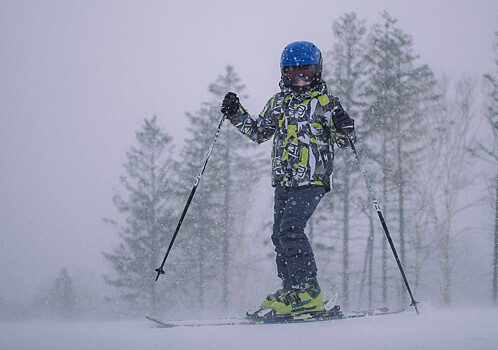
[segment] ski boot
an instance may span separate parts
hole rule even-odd
[[[278,289],[275,293],[271,294],[268,294],[265,299],[261,302],[261,308],[264,309],[270,309],[272,304],[276,301],[288,291],[292,290],[292,286],[290,284],[282,283],[282,288]]]
[[[276,301],[288,291],[292,290],[292,286],[288,283],[282,283],[282,288],[278,289],[275,293],[268,294],[265,299],[261,302],[260,306],[249,309],[246,313],[246,319],[259,319],[264,318],[264,315],[274,314],[274,312],[271,308],[271,305]]]
[[[315,277],[306,279],[306,282],[296,286],[293,286],[291,290],[287,291],[271,304],[271,308],[277,317],[285,317],[287,316],[292,317],[296,315],[307,313],[321,312],[325,311],[323,296],[322,292]]]

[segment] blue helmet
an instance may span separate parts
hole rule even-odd
[[[282,52],[280,64],[281,68],[282,80],[285,86],[291,86],[291,80],[289,74],[290,71],[297,69],[297,67],[301,68],[310,68],[314,70],[314,75],[312,79],[312,83],[316,83],[321,80],[322,66],[322,58],[321,51],[313,43],[305,41],[297,41],[286,46]]]

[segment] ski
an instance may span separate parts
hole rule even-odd
[[[229,318],[213,320],[183,321],[163,321],[152,317],[146,316],[147,319],[153,322],[160,328],[187,327],[214,326],[254,325],[273,324],[285,324],[311,322],[327,321],[368,317],[394,314],[403,312],[405,308],[390,310],[386,307],[375,309],[357,311],[353,311],[345,314],[340,311],[339,307],[321,312],[307,313],[294,316],[278,317],[272,314],[271,310],[267,309],[261,309],[252,314],[248,314],[246,318]]]

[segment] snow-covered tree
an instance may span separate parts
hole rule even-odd
[[[185,234],[181,239],[181,244],[188,248],[191,260],[189,269],[195,277],[191,282],[201,308],[207,299],[205,295],[206,290],[215,290],[216,297],[225,307],[230,305],[230,287],[238,285],[237,300],[243,299],[245,274],[250,268],[250,262],[240,258],[247,254],[243,246],[246,229],[251,221],[247,213],[250,203],[246,200],[250,195],[252,186],[257,182],[261,169],[262,162],[254,151],[255,145],[241,135],[229,124],[225,123],[198,189],[187,219],[185,221]],[[203,103],[202,107],[194,113],[187,113],[189,135],[185,146],[181,153],[181,161],[179,167],[183,183],[184,195],[189,188],[186,184],[192,183],[208,150],[221,117],[219,109],[224,95],[229,91],[237,92],[243,101],[245,97],[242,93],[245,88],[232,66],[227,66],[224,74],[219,76],[209,88],[212,97],[211,101]],[[210,303],[213,304],[213,298],[209,297]]]
[[[498,306],[498,32],[495,32],[496,41],[493,45],[493,49],[495,53],[495,72],[484,75],[486,96],[485,97],[485,111],[484,115],[492,137],[488,139],[479,140],[476,146],[472,150],[473,154],[480,159],[482,159],[493,167],[493,173],[487,181],[489,192],[487,196],[487,202],[491,203],[493,213],[492,228],[493,251],[492,276],[492,299],[494,304]]]
[[[498,32],[494,32],[497,39],[493,46],[495,54],[495,73],[484,75],[489,87],[487,99],[487,109],[486,114],[487,120],[493,133],[493,144],[491,149],[481,146],[484,153],[488,155],[488,159],[494,164],[496,171],[494,178],[494,201],[490,201],[494,203],[493,244],[493,282],[492,289],[493,301],[495,305],[498,305]]]
[[[407,214],[409,199],[413,192],[410,169],[417,167],[417,150],[419,146],[420,126],[421,115],[426,112],[421,109],[422,100],[435,98],[428,95],[427,84],[434,84],[433,74],[427,65],[417,65],[417,56],[413,54],[412,38],[396,26],[396,20],[384,11],[383,16],[384,23],[373,26],[368,38],[369,46],[365,57],[368,79],[363,90],[365,101],[363,135],[369,146],[369,157],[379,165],[382,185],[381,198],[388,223],[396,223],[396,235],[401,261],[406,267],[407,261],[407,242],[411,240],[413,232],[409,229],[410,218]],[[383,238],[382,257],[382,299],[386,303],[388,294],[388,251],[386,240]],[[406,290],[401,280],[399,284],[402,304],[406,298]]]
[[[125,216],[125,223],[121,225],[116,221],[109,219],[104,220],[115,226],[122,242],[111,252],[103,252],[105,259],[109,261],[114,269],[116,276],[106,277],[106,281],[117,289],[127,311],[130,312],[147,310],[151,312],[157,312],[161,307],[160,301],[165,299],[166,295],[159,295],[159,285],[155,281],[155,270],[161,261],[164,248],[168,245],[174,223],[173,210],[175,206],[171,179],[173,174],[173,169],[171,137],[160,129],[157,123],[157,118],[153,116],[151,120],[145,119],[142,130],[136,132],[137,146],[130,149],[127,153],[127,161],[124,166],[127,174],[120,178],[124,188],[123,194],[117,193],[113,199],[115,205],[119,212]],[[165,278],[178,279],[177,275],[169,269]]]
[[[455,226],[455,220],[461,212],[472,204],[466,201],[462,204],[459,200],[463,190],[472,184],[471,171],[471,158],[468,150],[475,141],[471,134],[476,114],[474,105],[475,97],[475,82],[469,78],[463,78],[451,87],[449,82],[442,81],[437,88],[441,97],[437,104],[426,103],[428,112],[422,120],[422,128],[421,139],[425,145],[421,152],[423,160],[414,177],[418,194],[418,221],[415,226],[425,232],[426,247],[432,243],[437,247],[436,254],[436,259],[430,259],[430,254],[424,253],[419,259],[433,262],[441,266],[441,274],[443,301],[448,305],[451,301],[453,263],[452,258],[452,237],[458,233],[459,228]],[[419,246],[425,238],[420,238]]]
[[[47,302],[48,304],[49,312],[54,314],[64,319],[70,319],[75,317],[76,297],[75,291],[73,285],[73,279],[69,275],[67,269],[62,269],[58,276],[55,280],[49,293]]]
[[[361,89],[362,79],[365,79],[364,64],[364,58],[366,31],[365,21],[359,19],[355,13],[348,13],[333,22],[334,45],[332,50],[326,57],[325,77],[331,94],[340,98],[342,104],[345,110],[358,122],[361,109]],[[331,225],[328,219],[328,227],[337,227],[337,233],[341,233],[342,237],[342,299],[343,307],[347,309],[350,303],[350,287],[349,283],[350,277],[350,218],[354,216],[351,208],[354,195],[353,188],[359,188],[355,184],[358,180],[358,172],[352,154],[349,150],[336,150],[335,158],[334,185],[332,195],[324,198],[324,204],[319,207],[317,218],[340,215],[342,219],[340,225]],[[330,229],[321,229],[322,234],[329,235]],[[358,238],[358,235],[352,236]]]

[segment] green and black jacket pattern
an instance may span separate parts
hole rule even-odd
[[[296,92],[281,85],[281,91],[273,96],[267,103],[257,119],[253,119],[245,109],[241,106],[235,115],[228,118],[233,125],[243,134],[253,141],[259,143],[269,140],[273,135],[272,162],[272,187],[279,184],[290,187],[313,185],[324,186],[329,192],[332,184],[334,152],[334,143],[341,148],[349,147],[348,138],[337,131],[334,125],[332,116],[335,110],[342,109],[338,98],[328,95],[325,82],[321,82],[318,86],[304,92]],[[351,139],[355,140],[355,134],[353,130]]]

